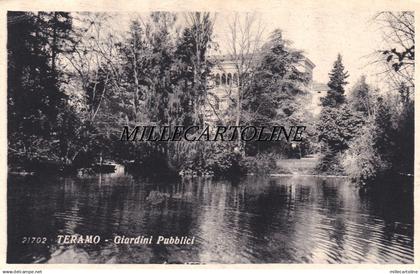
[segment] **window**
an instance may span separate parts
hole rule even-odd
[[[222,76],[222,81],[221,79],[222,85],[226,85],[226,74],[223,73]]]
[[[233,83],[234,85],[238,85],[239,84],[238,79],[237,73],[234,73],[233,76]]]
[[[231,85],[232,83],[232,74],[230,73],[228,73],[227,80],[227,85]]]
[[[216,86],[219,86],[220,84],[220,74],[217,73],[215,77],[215,82]]]

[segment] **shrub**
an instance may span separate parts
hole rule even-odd
[[[373,121],[368,121],[368,123],[363,127],[359,136],[358,136],[350,143],[349,148],[341,157],[341,161],[346,173],[351,179],[353,181],[363,186],[368,182],[374,180],[380,173],[388,168],[388,163],[383,160],[373,144],[375,143],[375,125]]]
[[[210,171],[217,177],[236,177],[244,175],[247,171],[246,167],[243,162],[243,158],[241,154],[235,150],[235,145],[231,143],[225,142],[217,142],[210,145],[207,150],[205,162],[206,169]]]
[[[180,163],[179,168],[182,175],[193,175],[197,176],[208,175],[212,175],[216,177],[223,177],[227,178],[232,177],[237,177],[246,174],[246,168],[243,162],[243,158],[240,153],[235,151],[235,146],[233,143],[225,142],[202,142],[193,147],[191,145],[188,151],[183,152],[182,162]]]

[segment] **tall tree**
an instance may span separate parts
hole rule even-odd
[[[304,95],[306,94],[306,89],[309,82],[309,75],[299,68],[305,63],[305,57],[302,51],[293,48],[290,41],[284,39],[283,35],[281,30],[275,30],[271,34],[268,40],[262,47],[260,54],[259,61],[253,70],[251,82],[243,92],[243,98],[242,123],[247,123],[258,126],[271,125],[295,125],[303,123],[302,118],[299,113],[303,108],[301,103]],[[270,145],[269,141],[266,145]]]
[[[344,92],[345,92],[344,87],[348,82],[346,80],[349,76],[347,70],[346,72],[342,62],[342,58],[341,54],[338,54],[337,59],[334,63],[333,68],[329,74],[330,78],[328,85],[329,89],[327,93],[326,97],[322,98],[322,106],[330,106],[332,107],[340,105],[345,101],[345,97]]]
[[[78,138],[67,138],[68,146],[72,148],[69,154],[71,159],[91,158],[97,152],[109,147],[109,135],[120,131],[120,126],[125,120],[121,121],[119,113],[111,112],[109,106],[111,97],[116,90],[121,87],[120,74],[117,63],[117,47],[107,23],[108,16],[100,13],[73,13],[73,20],[77,22],[73,28],[75,44],[70,54],[64,55],[66,59],[66,66],[61,69],[68,75],[68,80],[65,86],[72,110],[66,113],[78,117],[64,117],[62,121],[78,121],[73,129],[68,128],[62,131],[74,132],[83,137],[83,141],[77,141]]]
[[[229,21],[227,36],[228,50],[228,57],[232,60],[235,67],[237,78],[233,80],[238,82],[234,85],[236,88],[235,92],[231,92],[231,86],[227,84],[226,89],[227,94],[234,103],[234,110],[233,114],[235,126],[239,126],[243,119],[243,103],[245,90],[252,84],[252,80],[254,69],[259,59],[259,55],[263,41],[264,27],[259,15],[255,13],[245,13],[243,16],[236,12]],[[238,127],[238,144],[240,147],[240,131]]]
[[[67,107],[67,97],[61,86],[64,80],[61,70],[57,69],[61,59],[61,55],[70,51],[74,42],[71,38],[72,24],[72,17],[67,13],[51,12],[53,13],[8,12],[8,81],[9,145],[11,152],[26,158],[64,158],[66,153],[59,132],[61,126],[59,116],[63,114],[62,110]]]
[[[184,96],[181,98],[183,106],[191,112],[190,117],[186,117],[188,123],[203,124],[205,101],[207,97],[207,82],[210,74],[211,64],[207,57],[208,51],[213,45],[212,39],[213,35],[213,29],[215,18],[211,13],[205,12],[204,13],[196,12],[185,14],[185,18],[188,24],[184,30],[177,44],[176,54],[175,52],[178,71],[175,76],[180,88],[183,89]]]

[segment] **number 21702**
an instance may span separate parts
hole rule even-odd
[[[35,244],[33,243],[40,244],[45,244],[47,242],[47,238],[45,237],[23,237],[22,239],[22,243],[25,244]]]

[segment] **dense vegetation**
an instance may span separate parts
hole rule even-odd
[[[8,12],[8,161],[11,169],[29,171],[73,171],[106,160],[125,164],[129,170],[150,176],[184,174],[224,176],[249,172],[265,174],[276,167],[275,162],[278,157],[290,157],[296,153],[288,142],[233,142],[120,142],[123,126],[131,128],[138,125],[202,126],[206,123],[205,108],[215,83],[212,68],[218,65],[217,60],[209,58],[209,52],[219,47],[214,40],[213,26],[215,19],[210,13],[193,13],[179,14],[160,12],[137,18],[130,18],[128,31],[115,30],[115,17],[100,13],[33,12]],[[275,30],[265,41],[259,31],[238,40],[240,19],[236,18],[231,28],[233,40],[231,58],[236,63],[238,92],[230,98],[230,105],[226,113],[215,113],[225,125],[249,125],[258,126],[283,125],[306,125],[308,135],[298,147],[300,156],[317,151],[321,156],[317,169],[320,173],[348,175],[362,185],[389,174],[413,174],[414,151],[414,83],[412,74],[406,72],[414,69],[414,30],[401,47],[395,46],[397,39],[378,52],[378,59],[387,69],[387,77],[394,80],[389,92],[372,88],[363,76],[350,91],[346,92],[348,74],[339,54],[331,72],[327,95],[322,100],[322,110],[317,120],[305,107],[308,89],[309,76],[298,68],[305,58],[303,52],[294,49],[279,30]],[[412,26],[411,13],[378,14],[384,20],[396,20],[405,28]],[[247,26],[251,31],[255,17],[246,17]]]
[[[9,163],[11,167],[32,171],[57,169],[62,171],[89,166],[96,162],[110,160],[126,164],[129,170],[148,173],[172,175],[176,173],[206,175],[244,174],[255,160],[270,154],[269,144],[261,145],[232,142],[120,142],[120,136],[124,125],[132,128],[137,125],[201,125],[205,123],[204,110],[209,91],[213,84],[211,70],[216,64],[208,59],[208,51],[217,45],[213,40],[213,29],[214,19],[210,13],[175,14],[156,12],[147,17],[131,19],[128,32],[113,33],[111,25],[116,22],[102,13],[79,13],[75,14],[55,12],[48,13],[10,12],[8,16],[8,61]],[[275,31],[267,42],[262,45],[258,57],[247,70],[239,74],[243,96],[240,100],[241,105],[240,114],[236,115],[238,100],[232,100],[230,115],[226,115],[225,124],[258,125],[278,124],[283,119],[288,120],[288,124],[303,124],[303,115],[299,115],[298,97],[303,94],[302,84],[308,81],[308,76],[295,68],[304,58],[302,53],[291,48],[280,31]],[[279,153],[286,152],[287,144],[283,143]],[[273,156],[267,167],[272,167],[274,162]],[[185,21],[182,25],[177,23],[180,19]]]
[[[329,89],[327,96],[322,101],[323,105],[318,124],[319,140],[321,144],[322,157],[318,167],[318,171],[330,174],[343,174],[347,175],[361,186],[371,186],[376,183],[395,179],[397,175],[408,176],[413,176],[414,170],[414,44],[414,15],[409,12],[400,12],[394,13],[387,12],[378,14],[377,19],[381,24],[385,22],[384,29],[385,38],[390,40],[385,49],[379,50],[375,63],[381,63],[385,69],[384,75],[389,81],[384,80],[389,91],[382,91],[371,87],[366,81],[366,77],[362,76],[346,97],[344,91],[348,74],[345,70],[341,56],[339,55],[330,74]]]

